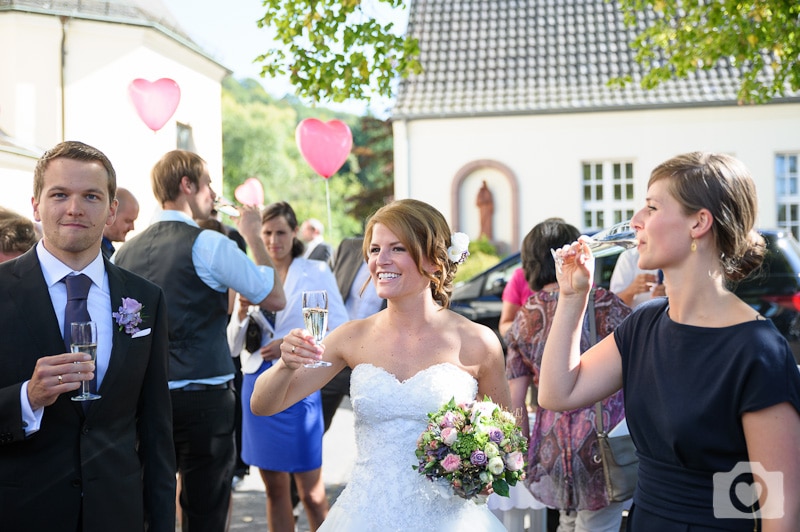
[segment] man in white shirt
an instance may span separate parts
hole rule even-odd
[[[302,257],[313,260],[318,260],[326,262],[333,268],[334,262],[334,258],[332,246],[326,243],[323,238],[324,228],[323,223],[314,218],[310,218],[301,223],[299,234],[300,239],[305,243],[306,248]]]
[[[164,288],[168,305],[170,336],[169,386],[172,400],[174,450],[181,481],[180,505],[183,529],[217,531],[226,529],[235,457],[234,428],[235,396],[232,385],[235,370],[226,338],[228,315],[228,288],[234,289],[267,311],[281,310],[285,304],[285,296],[261,237],[261,217],[257,207],[241,207],[237,225],[255,259],[256,265],[239,248],[235,242],[220,232],[201,229],[195,221],[207,219],[211,214],[215,197],[207,163],[195,153],[183,150],[173,150],[162,157],[152,169],[153,190],[163,209],[149,227],[125,244],[114,256],[115,263],[143,276]]]

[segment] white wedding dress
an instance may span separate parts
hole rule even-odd
[[[427,414],[438,409],[453,397],[459,402],[474,401],[477,391],[477,382],[472,376],[452,364],[445,363],[432,366],[401,382],[385,370],[369,364],[360,364],[353,370],[351,378],[351,401],[354,413],[357,455],[351,479],[330,511],[319,531],[378,532],[398,531],[463,532],[506,532],[505,528],[485,505],[450,494],[449,498],[429,480],[411,468],[418,463],[415,453],[417,439],[428,423]]]

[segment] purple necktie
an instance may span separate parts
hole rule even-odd
[[[88,294],[92,283],[91,279],[87,276],[83,274],[77,275],[69,275],[63,278],[67,289],[67,300],[64,317],[64,341],[68,352],[70,351],[71,331],[71,323],[76,322],[87,322],[91,320],[87,307]]]
[[[92,321],[87,306],[88,295],[92,282],[90,278],[84,274],[77,275],[69,275],[63,278],[67,289],[67,300],[64,317],[64,339],[67,352],[71,352],[71,323],[76,322],[85,322]],[[97,388],[96,371],[95,376],[90,383],[89,389],[92,393],[96,393]],[[87,410],[89,401],[84,404],[84,412]]]

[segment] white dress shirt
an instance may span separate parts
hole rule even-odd
[[[98,336],[98,346],[95,372],[97,377],[97,385],[99,389],[109,364],[113,339],[113,320],[108,277],[102,256],[99,250],[96,258],[85,268],[77,273],[51,254],[40,241],[37,245],[36,251],[48,289],[53,307],[63,335],[67,297],[66,284],[60,281],[69,274],[86,274],[92,281],[87,300],[87,308],[90,316],[97,326]],[[20,392],[23,420],[26,424],[26,436],[39,430],[44,408],[33,410],[28,400],[27,389],[29,381],[24,382]]]

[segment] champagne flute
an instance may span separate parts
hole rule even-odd
[[[596,233],[592,236],[582,235],[579,240],[587,245],[591,251],[594,257],[602,257],[610,255],[618,251],[619,248],[626,249],[635,248],[638,244],[636,236],[636,232],[631,226],[629,221],[624,221]],[[559,272],[565,262],[565,258],[557,255],[556,250],[551,249],[551,253],[553,257]],[[566,260],[574,260],[573,256]]]
[[[225,214],[231,217],[237,217],[241,215],[235,205],[231,201],[227,199],[222,196],[216,196],[214,202],[214,209],[218,212]]]
[[[327,329],[328,313],[328,299],[326,290],[302,291],[302,310],[305,327],[314,337],[317,344],[321,343]],[[332,366],[330,362],[320,360],[312,363],[304,364],[305,367],[314,368]]]
[[[79,352],[89,354],[92,360],[96,365],[97,345],[97,328],[95,322],[90,321],[88,322],[73,322],[70,324],[71,330],[71,335],[70,352],[75,353]],[[82,381],[82,389],[80,394],[72,397],[72,401],[86,401],[99,399],[102,396],[91,393],[89,381]],[[97,369],[95,368],[95,374]]]

